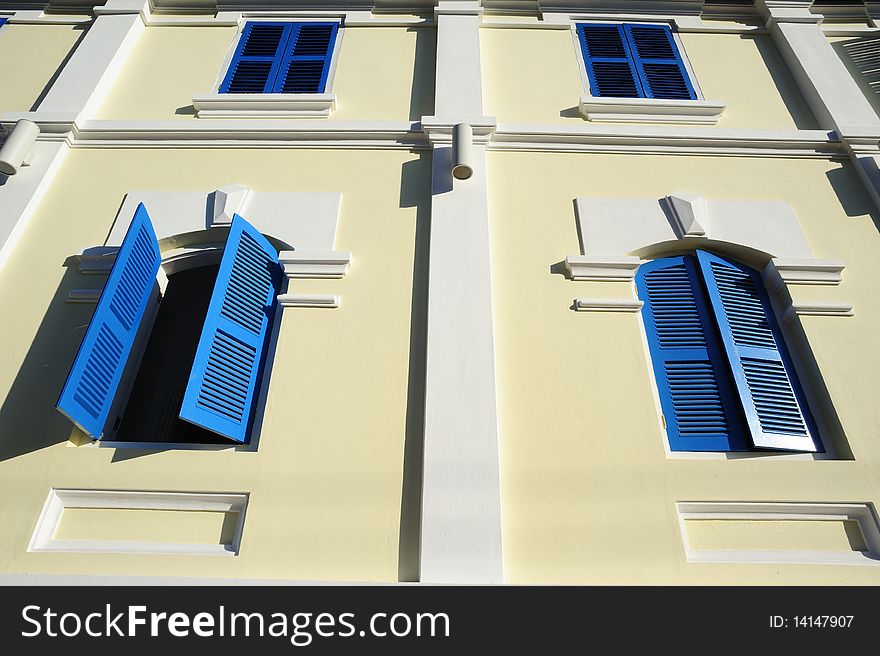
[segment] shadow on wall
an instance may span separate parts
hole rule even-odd
[[[416,37],[414,65],[414,73],[411,91],[409,114],[409,121],[419,121],[423,115],[432,115],[434,111],[434,102],[436,43],[436,31],[432,29],[420,28],[408,28],[408,31],[415,31]]]
[[[792,118],[797,129],[820,129],[819,125],[775,45],[770,36],[742,34],[740,38],[754,41],[756,47],[767,68],[785,106]]]
[[[81,25],[77,25],[72,29],[81,32],[73,46],[52,75],[30,108],[31,112],[37,110],[61,73],[83,40],[87,32],[87,26]]]
[[[72,423],[54,408],[55,404],[95,308],[95,304],[72,304],[67,302],[68,292],[75,288],[83,288],[83,277],[78,273],[76,258],[69,258],[65,265],[67,269],[50,303],[14,381],[0,408],[0,461],[7,460],[69,440],[74,429]],[[105,278],[96,276],[95,283],[103,283]]]
[[[831,44],[834,49],[862,90],[874,109],[880,113],[880,37],[859,37]]]
[[[422,153],[418,159],[403,164],[401,174],[400,208],[416,207],[416,222],[413,270],[405,439],[398,553],[398,581],[419,581],[421,500],[424,422],[425,372],[429,246],[430,229],[431,181],[431,153]]]
[[[825,172],[830,183],[846,216],[852,218],[861,218],[870,217],[878,231],[880,231],[880,215],[874,205],[856,171],[853,162],[841,162],[839,167]],[[874,160],[869,158],[865,160],[865,165],[874,168],[868,171],[869,175],[875,176],[880,180],[880,173]]]

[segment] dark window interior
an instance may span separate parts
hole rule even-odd
[[[228,440],[178,417],[219,267],[215,265],[188,269],[170,276],[144,355],[115,440],[121,441],[183,443],[229,444]]]

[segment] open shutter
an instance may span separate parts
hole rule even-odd
[[[628,24],[624,26],[644,93],[644,97],[650,98],[692,100],[697,98],[675,42],[669,26]]]
[[[271,323],[276,305],[280,282],[280,270],[277,252],[259,232],[240,216],[235,215],[232,223],[180,411],[181,418],[240,443],[246,443]]]
[[[274,88],[275,93],[324,93],[338,27],[338,23],[298,23],[293,25],[291,35]]]
[[[644,304],[642,310],[657,385],[671,449],[675,451],[737,451],[746,449],[731,387],[724,366],[724,357],[716,339],[699,281],[695,263],[692,258],[672,257],[652,261],[640,266],[636,279],[639,295]]]
[[[90,436],[100,439],[104,433],[110,412],[117,398],[122,375],[132,353],[145,313],[157,288],[156,277],[161,261],[157,238],[145,207],[140,203],[123,241],[56,406],[65,415]]]
[[[699,263],[708,291],[711,307],[718,325],[752,440],[756,447],[785,450],[812,451],[821,450],[789,357],[762,283],[757,272],[709,253],[697,251]]]
[[[226,77],[220,87],[219,93],[271,93],[293,25],[289,23],[261,23],[247,23],[228,69]]]
[[[597,97],[642,97],[642,90],[622,25],[600,24],[578,24],[578,31],[592,94]]]

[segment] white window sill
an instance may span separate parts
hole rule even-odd
[[[329,117],[336,104],[336,95],[331,93],[313,94],[222,94],[216,93],[192,97],[197,118],[302,118],[309,117],[324,118]]]
[[[676,100],[637,98],[611,98],[593,97],[587,95],[580,98],[579,109],[582,116],[588,120],[595,121],[633,123],[680,123],[712,125],[717,123],[727,105],[723,102],[702,100]]]

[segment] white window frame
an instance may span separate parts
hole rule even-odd
[[[589,121],[624,123],[664,123],[716,125],[727,105],[723,102],[706,100],[682,42],[674,20],[659,20],[647,21],[635,19],[623,20],[594,19],[586,18],[571,18],[569,29],[577,60],[583,93],[578,104],[580,114]],[[672,35],[690,81],[697,96],[697,100],[677,100],[650,98],[626,98],[598,97],[592,95],[584,55],[576,27],[583,23],[612,25],[637,24],[670,27]]]
[[[251,17],[243,16],[239,19],[236,33],[227,51],[210,93],[193,95],[192,100],[197,118],[328,118],[336,106],[336,95],[333,91],[336,70],[345,32],[344,19],[337,17],[301,17],[285,15],[281,17]],[[241,38],[246,23],[273,22],[298,23],[319,22],[323,23],[334,22],[339,23],[324,92],[316,94],[237,94],[219,93],[219,89],[225,77]]]

